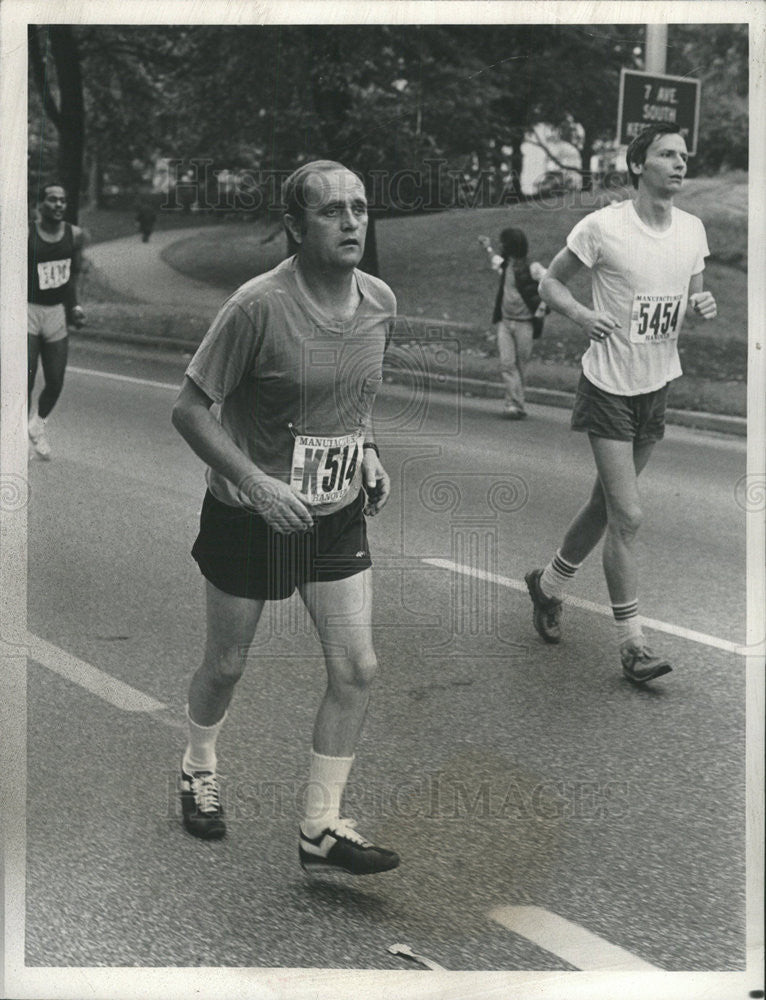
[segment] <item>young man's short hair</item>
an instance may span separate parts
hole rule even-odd
[[[679,133],[680,129],[677,125],[665,122],[649,126],[633,139],[628,148],[626,154],[627,167],[634,188],[638,188],[639,175],[634,172],[631,165],[642,165],[645,161],[647,150],[655,138],[659,135]]]
[[[500,238],[501,253],[503,257],[524,258],[528,252],[528,242],[525,234],[522,230],[515,228],[506,228],[501,231]]]
[[[66,198],[68,194],[66,187],[58,181],[54,180],[44,184],[41,188],[39,193],[38,202],[39,203],[43,202],[47,196],[47,191],[51,188],[57,187],[62,189]]]

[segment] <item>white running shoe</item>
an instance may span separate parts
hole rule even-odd
[[[28,423],[28,435],[31,442],[38,457],[43,460],[50,460],[51,454],[51,449],[46,435],[45,422],[37,413]]]

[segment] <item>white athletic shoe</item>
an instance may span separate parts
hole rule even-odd
[[[45,426],[45,421],[37,414],[28,422],[28,435],[36,453],[39,458],[45,460],[49,460],[51,456],[51,449],[46,435]]]

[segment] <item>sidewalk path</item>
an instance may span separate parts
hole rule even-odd
[[[162,260],[161,252],[173,243],[232,230],[231,226],[222,226],[167,230],[153,233],[148,243],[143,243],[139,234],[119,239],[90,245],[85,249],[86,257],[115,290],[150,304],[209,314],[211,319],[228,295],[224,290],[181,274]]]

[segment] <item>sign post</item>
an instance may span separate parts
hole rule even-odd
[[[695,155],[699,128],[700,84],[699,79],[647,73],[623,68],[621,72],[618,109],[617,141],[621,145],[627,145],[648,125],[664,122],[677,125],[687,144],[689,155]]]

